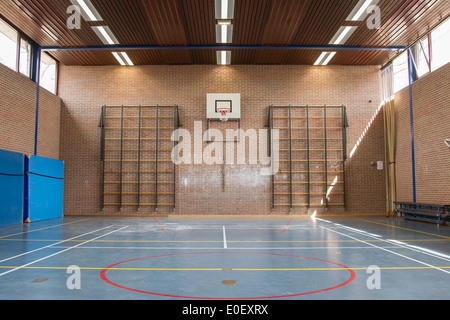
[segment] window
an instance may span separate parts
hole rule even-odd
[[[21,37],[20,43],[19,68],[19,72],[27,76],[28,77],[30,76],[31,64],[31,44],[27,41],[22,38]]]
[[[5,65],[14,70],[17,70],[17,50],[18,32],[7,24],[4,21],[0,20],[0,63]]]
[[[394,81],[394,92],[397,92],[409,85],[408,72],[408,54],[406,50],[405,52],[400,55],[393,61]]]
[[[449,19],[437,28],[431,33],[432,45],[432,69],[433,71],[441,67],[450,62],[450,19]]]
[[[57,62],[47,54],[43,52],[41,56],[40,77],[40,85],[44,88],[53,93],[56,94],[57,67]]]
[[[429,46],[428,37],[427,37],[422,40],[416,44],[415,49],[415,60],[417,65],[418,71],[417,69],[417,74],[419,78],[431,71],[428,64],[430,60],[429,55]]]

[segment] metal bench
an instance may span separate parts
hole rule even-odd
[[[436,223],[439,225],[446,224],[450,223],[450,205],[444,205],[422,204],[415,203],[395,202],[397,215],[396,214],[397,219],[400,215],[406,219],[408,219]]]

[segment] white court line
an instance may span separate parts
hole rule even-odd
[[[365,244],[379,249],[393,254],[401,257],[415,262],[426,266],[448,274],[450,274],[450,271],[445,270],[427,263],[418,260],[393,251],[389,250],[385,248],[381,247],[375,245],[348,235],[328,228],[321,226],[320,227],[327,230],[344,236],[358,241]],[[403,246],[399,245],[399,247],[401,247],[410,249],[410,248]],[[384,240],[384,241],[389,243],[389,242]]]
[[[112,247],[90,246],[84,246],[77,249],[94,249],[99,250],[103,249],[122,250],[219,250],[223,248],[211,247],[150,247]],[[237,248],[233,248],[233,250],[327,250],[334,249],[338,250],[345,249],[377,249],[379,248],[356,247],[241,247]],[[60,246],[55,248],[69,248],[71,247]],[[384,247],[387,248],[399,248],[398,247],[391,247]],[[222,249],[228,249],[227,247]]]
[[[60,241],[50,245],[46,246],[30,251],[25,252],[21,254],[8,258],[1,260],[0,259],[0,263],[10,260],[35,252],[48,248],[76,239],[92,233],[93,233],[109,228],[113,227],[112,226],[108,226],[108,227],[103,228],[92,231],[66,240]]]
[[[224,249],[226,249],[229,247],[227,246],[226,233],[225,226],[223,226],[223,235]]]
[[[353,228],[337,223],[332,223],[336,226],[373,238],[377,239],[377,240],[392,244],[392,243],[400,247],[404,248],[423,254],[427,255],[450,262],[450,256],[443,254],[424,248],[412,245],[407,244],[407,243],[395,240],[387,239],[389,240],[380,239],[381,236],[374,234],[358,229]],[[321,219],[316,219],[318,220],[325,221]],[[326,222],[331,223],[333,222],[326,221]]]
[[[31,262],[15,268],[0,274],[0,277],[10,273],[21,269],[29,266],[36,263],[52,257],[65,252],[83,245],[84,244],[88,243],[93,241],[124,229],[128,227],[128,225],[117,230],[115,230],[97,237],[90,240],[88,240],[79,244],[60,251],[42,258],[40,259],[35,260]],[[107,228],[102,228],[105,229]]]

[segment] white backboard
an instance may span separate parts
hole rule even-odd
[[[229,107],[231,111],[227,114],[226,119],[241,119],[241,94],[207,94],[207,119],[219,119],[224,118],[221,113],[216,109],[223,107]]]

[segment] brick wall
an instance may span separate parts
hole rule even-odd
[[[412,85],[415,145],[416,179],[417,202],[421,203],[444,204],[450,204],[450,150],[444,145],[444,139],[450,138],[450,115],[449,111],[450,91],[450,64],[447,65],[431,73],[424,76]],[[407,87],[397,93],[395,97],[396,111],[397,148],[397,189],[399,201],[413,201],[412,165],[410,117],[410,111],[409,88]]]
[[[5,66],[0,64],[0,149],[2,149],[27,154],[34,154],[35,119],[36,111],[36,95],[37,91],[36,84],[23,75],[12,70]],[[38,140],[38,155],[40,156],[59,159],[60,113],[61,102],[60,98],[42,88],[40,94],[40,110]]]
[[[66,197],[65,202],[66,214],[101,214],[102,167],[100,160],[100,131],[98,127],[102,105],[179,105],[183,128],[193,132],[194,121],[203,121],[203,129],[206,130],[206,93],[242,93],[242,129],[264,129],[267,122],[269,105],[347,105],[350,128],[348,130],[348,153],[354,151],[347,164],[347,213],[373,214],[385,212],[384,172],[376,170],[370,163],[384,160],[382,113],[377,112],[381,99],[381,76],[378,67],[353,67],[335,66],[321,67],[299,66],[191,66],[75,67],[61,66],[59,94],[63,101],[61,117],[61,158],[66,162]],[[225,192],[222,192],[222,165],[182,165],[177,167],[177,194],[176,201],[178,214],[271,214],[271,179],[260,175],[261,165],[227,165],[225,169]],[[104,214],[119,214],[118,207],[107,207]],[[135,206],[124,208],[123,214],[137,214]],[[344,213],[343,207],[331,207],[328,213]],[[153,207],[146,207],[139,214],[151,214],[155,212]],[[277,207],[275,213],[288,213],[289,207]],[[170,207],[161,208],[158,213],[173,212]],[[294,213],[306,213],[304,208],[296,207]]]

